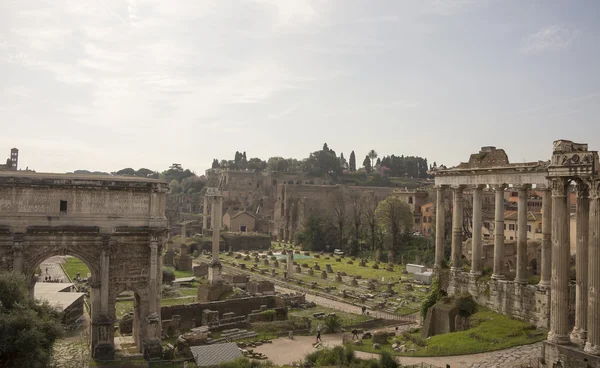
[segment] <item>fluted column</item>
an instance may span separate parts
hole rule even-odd
[[[445,235],[445,208],[444,197],[446,186],[438,186],[437,189],[436,214],[436,235],[435,258],[435,267],[433,268],[439,269],[444,259]]]
[[[453,188],[454,197],[453,204],[452,237],[452,254],[451,256],[452,262],[451,271],[462,271],[462,249],[463,227],[464,205],[463,194],[464,186],[458,186]]]
[[[576,227],[576,298],[575,325],[571,334],[571,340],[575,343],[581,345],[585,343],[587,332],[588,284],[588,249],[589,227],[589,191],[586,184],[579,182],[577,188]]]
[[[150,315],[158,313],[157,300],[157,285],[158,263],[158,238],[152,235],[149,243],[150,251],[150,259],[149,282],[149,291],[148,295],[149,299],[149,311],[148,311]]]
[[[204,198],[203,215],[202,226],[203,232],[206,228],[207,230],[208,222],[208,198],[205,194]]]
[[[472,224],[473,222],[472,237],[472,262],[471,273],[474,275],[482,275],[482,202],[482,191],[485,186],[476,186],[473,190],[473,217]]]
[[[541,287],[546,288],[550,287],[551,281],[552,255],[552,243],[551,239],[552,219],[552,205],[551,190],[548,188],[542,190],[542,237],[541,260],[541,275],[539,285]]]
[[[23,273],[23,262],[24,264],[23,255],[23,243],[24,243],[23,239],[24,237],[22,233],[17,233],[13,235],[13,244],[12,248],[13,252],[13,271],[16,273]]]
[[[495,238],[494,247],[494,265],[492,279],[505,279],[503,268],[504,262],[504,193],[505,185],[494,185],[495,197],[495,225],[494,234]]]
[[[591,261],[588,264],[588,291],[587,340],[584,350],[591,354],[600,355],[600,265],[597,263],[600,258],[600,193],[599,182],[592,182],[590,187],[589,222],[590,229],[589,234],[589,240],[588,257]]]
[[[570,344],[569,331],[568,315],[569,309],[569,271],[570,249],[569,219],[568,198],[568,184],[565,178],[554,178],[552,182],[553,219],[552,228],[552,270],[551,287],[550,330],[548,334],[548,341],[557,344]]]
[[[523,185],[518,188],[518,206],[517,253],[517,259],[516,276],[515,281],[522,284],[526,284],[528,281],[527,266],[527,217],[528,211],[527,204],[528,190],[529,186]]]
[[[104,235],[102,241],[101,256],[100,263],[101,267],[100,282],[100,314],[104,317],[108,316],[109,293],[110,261],[110,236]]]

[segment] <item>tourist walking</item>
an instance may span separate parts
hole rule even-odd
[[[365,314],[367,307],[363,305],[362,308],[362,315],[366,315]]]
[[[358,332],[356,328],[352,330],[352,339],[353,341],[356,337],[357,341],[359,338],[357,334]]]
[[[321,327],[320,324],[317,328],[317,331],[316,340],[315,344],[321,342],[322,344],[321,335]]]

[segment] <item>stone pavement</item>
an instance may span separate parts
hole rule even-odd
[[[87,341],[84,337],[74,341],[63,339],[56,341],[53,347],[53,354],[49,368],[87,368],[90,357],[89,350],[87,345]]]
[[[404,365],[418,365],[422,363],[439,367],[446,367],[446,363],[453,368],[505,368],[528,367],[530,363],[536,363],[541,353],[541,343],[516,347],[499,351],[467,355],[442,357],[398,357],[400,363]],[[300,361],[308,354],[316,350],[312,345],[315,341],[315,336],[295,336],[293,340],[284,337],[273,340],[271,344],[265,344],[255,348],[255,351],[265,354],[269,360],[278,365],[287,365]],[[342,344],[342,333],[322,335],[323,345],[327,347],[333,347]],[[368,353],[356,351],[357,357],[365,359],[378,358],[377,354]],[[536,368],[537,365],[530,365]]]
[[[62,280],[63,283],[67,283],[70,282],[67,276],[64,272],[60,265],[65,262],[65,257],[59,256],[54,256],[42,262],[40,266],[41,271],[41,275],[38,281],[41,282],[43,281],[45,276],[51,276],[53,280],[55,279]]]

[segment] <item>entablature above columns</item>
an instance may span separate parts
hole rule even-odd
[[[475,173],[471,175],[466,174],[454,175],[450,174],[437,176],[435,178],[435,184],[439,186],[444,185],[452,186],[461,185],[473,186],[480,185],[509,185],[511,184],[516,186],[525,184],[545,186],[548,182],[547,178],[548,174],[546,170],[541,172],[536,172],[520,173],[516,172],[512,173],[493,173],[489,174],[479,173]]]

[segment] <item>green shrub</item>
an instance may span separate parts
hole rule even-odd
[[[381,368],[398,368],[399,364],[396,360],[389,352],[385,351],[383,351],[380,356],[379,362]]]
[[[337,332],[341,330],[342,325],[340,317],[334,314],[330,314],[325,317],[324,322],[325,325],[328,333],[333,333]]]
[[[275,368],[276,366],[269,361],[261,362],[245,359],[247,358],[239,358],[230,362],[220,364],[219,367],[222,368]]]
[[[167,267],[163,267],[162,272],[162,279],[163,283],[170,283],[175,280],[175,276],[174,271],[172,268]]]
[[[194,258],[197,258],[199,255],[198,250],[194,250],[192,254]]]
[[[433,279],[430,291],[425,298],[422,303],[420,312],[423,319],[426,317],[428,310],[440,300],[441,296],[441,288],[440,281],[438,277]]]
[[[276,313],[274,309],[273,311],[272,309],[270,310],[266,310],[261,312],[260,315],[264,316],[265,321],[273,321],[275,318]]]
[[[462,294],[456,296],[456,304],[459,310],[459,314],[463,317],[468,317],[475,313],[477,306],[473,298],[470,294],[466,293]]]

